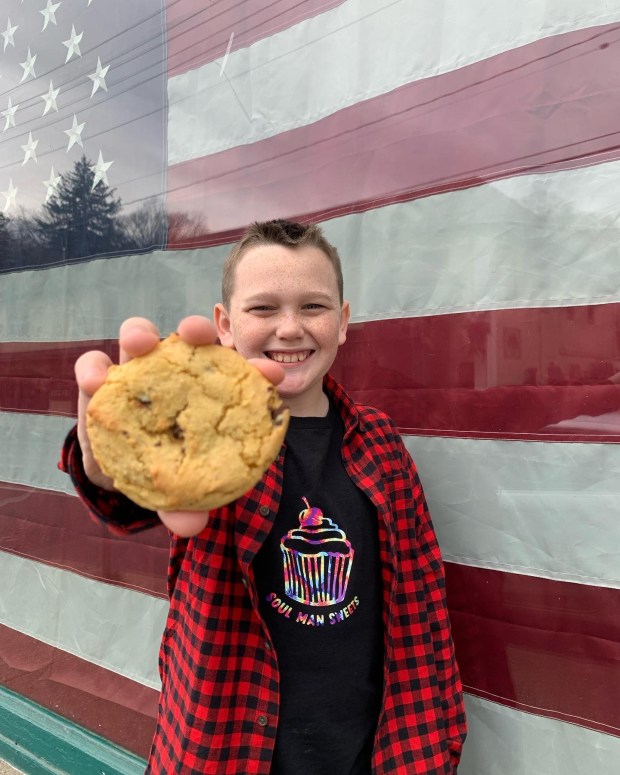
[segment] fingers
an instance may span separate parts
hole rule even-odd
[[[181,338],[191,345],[206,345],[213,344],[217,338],[217,333],[214,325],[208,318],[198,315],[194,315],[185,318],[178,324],[177,331]]]
[[[269,360],[265,358],[252,358],[247,361],[254,366],[269,380],[275,385],[279,384],[284,379],[285,373],[283,368],[274,361]]]
[[[119,334],[120,356],[120,363],[124,363],[132,358],[146,354],[154,348],[159,340],[160,335],[156,325],[150,320],[140,317],[133,317],[124,321],[120,328]],[[199,345],[212,344],[216,341],[217,335],[212,322],[203,316],[194,315],[184,318],[179,324],[177,330],[182,339],[192,345]]]
[[[112,490],[113,486],[112,480],[103,474],[92,453],[86,427],[86,415],[88,405],[92,396],[104,381],[109,367],[112,363],[111,359],[104,353],[99,351],[90,351],[79,357],[75,364],[75,375],[79,390],[78,399],[78,420],[77,431],[81,449],[84,470],[88,478],[95,484],[105,489]]]
[[[104,353],[100,351],[89,351],[80,356],[77,360],[74,367],[76,380],[81,394],[83,393],[85,397],[90,397],[103,384],[109,367],[112,363],[111,359]]]
[[[125,363],[132,358],[143,355],[151,351],[157,344],[159,340],[159,332],[156,325],[151,321],[145,318],[137,317],[133,317],[126,320],[121,324],[119,332],[119,345],[120,349],[119,362]]]
[[[181,537],[192,537],[200,533],[207,525],[209,516],[208,512],[201,512],[180,511],[176,512],[158,512],[159,517],[163,524],[173,533]]]

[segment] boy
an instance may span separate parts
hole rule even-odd
[[[109,361],[103,353],[86,353],[75,366],[80,391],[79,426],[66,441],[62,461],[92,513],[116,531],[129,532],[156,524],[159,516],[172,533],[169,584],[171,607],[159,654],[162,688],[157,728],[146,773],[223,773],[287,775],[369,775],[373,773],[455,774],[465,734],[464,710],[445,604],[443,566],[415,467],[387,415],[354,403],[327,373],[346,334],[350,305],[343,299],[341,261],[318,227],[274,221],[252,226],[230,254],[224,267],[222,300],[214,310],[215,329],[203,318],[186,318],[179,326],[180,336],[197,345],[219,340],[256,364],[277,387],[292,416],[284,447],[259,484],[236,502],[208,514],[156,514],[143,510],[115,491],[93,460],[84,427],[84,413],[89,397],[103,381]],[[150,322],[132,318],[120,327],[121,360],[149,351],[159,336]]]

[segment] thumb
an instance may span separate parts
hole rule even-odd
[[[192,537],[199,534],[206,526],[208,522],[209,516],[208,512],[176,511],[178,512],[165,512],[159,511],[158,515],[163,524],[173,533],[182,537]]]

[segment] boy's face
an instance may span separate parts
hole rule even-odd
[[[280,363],[286,376],[277,389],[294,416],[317,416],[326,415],[328,404],[322,389],[322,380],[335,359],[338,347],[345,342],[350,306],[346,301],[341,306],[335,271],[327,256],[318,248],[307,246],[294,249],[278,245],[262,245],[247,249],[235,268],[234,287],[228,309],[221,304],[216,305],[214,319],[222,344],[234,348],[246,358],[268,358]]]

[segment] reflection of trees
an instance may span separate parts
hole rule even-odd
[[[152,197],[132,213],[123,213],[121,200],[103,180],[96,181],[93,166],[83,154],[71,170],[61,175],[58,186],[36,214],[22,209],[10,219],[0,212],[0,272],[18,269],[56,265],[80,258],[117,255],[166,247],[169,237],[174,243],[189,246],[198,242],[207,232],[206,224],[201,217],[181,212],[167,213],[163,197]]]
[[[33,216],[29,214],[22,209],[17,216],[7,220],[8,248],[6,255],[0,250],[0,270],[8,270],[24,267],[40,265],[45,262],[46,249],[42,245],[38,227]]]
[[[11,243],[9,228],[9,219],[0,212],[0,266],[4,266],[8,262],[10,253],[10,241]]]
[[[192,216],[186,213],[180,212],[173,212],[168,215],[168,230],[170,241],[179,244],[192,244],[204,237],[208,230],[202,219],[197,216]]]
[[[127,249],[146,249],[154,247],[161,247],[166,241],[166,234],[174,235],[176,241],[185,241],[190,242],[197,239],[206,232],[206,228],[201,218],[181,212],[167,214],[161,201],[157,199],[151,199],[140,208],[121,218],[121,226]]]
[[[135,248],[144,248],[161,247],[165,239],[166,230],[165,215],[162,204],[156,198],[147,202],[139,209],[122,217],[122,226],[127,244]]]
[[[43,206],[44,215],[35,219],[38,227],[43,244],[55,251],[60,251],[62,260],[116,251],[122,247],[123,239],[117,216],[121,209],[121,200],[113,195],[116,193],[101,180],[94,185],[95,176],[91,165],[84,155],[76,162],[73,170],[61,176],[61,180],[55,192]]]

